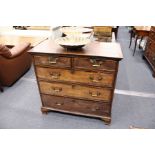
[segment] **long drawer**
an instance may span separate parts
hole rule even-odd
[[[55,82],[51,83],[43,81],[39,81],[40,89],[41,93],[46,94],[60,96],[72,97],[85,99],[96,100],[100,101],[101,100],[109,102],[111,99],[112,90],[111,89],[103,88],[97,88],[84,86],[78,85],[57,83]]]
[[[74,112],[87,114],[94,115],[102,116],[106,114],[109,114],[111,106],[110,107],[110,103],[97,102],[91,101],[82,100],[69,98],[59,97],[55,96],[47,95],[42,94],[41,97],[42,97],[43,105],[44,107],[51,108],[55,110]]]
[[[71,67],[71,59],[67,57],[62,57],[51,55],[52,56],[48,55],[50,56],[46,55],[48,56],[34,56],[34,61],[35,65],[47,66],[56,67],[60,67],[64,68],[67,67]]]
[[[94,70],[102,70],[115,71],[117,66],[117,61],[113,60],[108,60],[97,58],[91,58],[87,57],[87,58],[76,57],[75,59],[74,57],[74,64],[75,68],[85,69]]]
[[[75,82],[88,84],[93,85],[112,87],[113,87],[114,77],[115,79],[115,73],[113,72],[96,72],[80,71],[76,71],[72,73],[71,72],[70,70],[64,69],[56,69],[50,68],[36,67],[36,70],[38,78],[41,79],[60,81]]]

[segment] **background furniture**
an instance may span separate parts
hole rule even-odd
[[[48,38],[46,37],[42,37],[30,36],[26,36],[10,35],[0,35],[0,44],[3,44],[9,47],[12,47],[18,44],[24,43],[27,42],[31,43],[31,47],[34,47],[35,46],[46,39]]]
[[[31,57],[29,53],[26,51],[30,49],[30,43],[24,43],[16,46],[11,49],[10,50],[10,54],[6,56],[1,52],[0,53],[0,81],[2,86],[10,86],[16,81],[30,68],[31,64]]]
[[[134,56],[136,50],[137,44],[138,39],[140,38],[141,39],[140,42],[141,44],[141,42],[144,37],[148,37],[150,29],[150,27],[148,26],[134,26],[130,33],[130,41],[129,48],[130,48],[132,43],[132,39],[135,38],[135,42],[133,56]],[[140,48],[140,43],[139,46]]]
[[[27,29],[28,26],[13,26],[14,29],[24,30],[28,30]]]
[[[97,41],[107,42],[111,42],[112,38],[112,26],[94,26],[94,37],[97,38]]]
[[[118,68],[119,61],[123,58],[121,49],[119,43],[104,43],[95,41],[87,45],[83,48],[75,51],[67,50],[56,44],[52,41],[46,40],[34,48],[29,51],[33,56],[35,69],[35,71],[42,101],[42,107],[41,109],[44,114],[51,110],[56,111],[87,116],[97,117],[102,119],[108,125],[111,121],[111,110],[116,80]]]
[[[52,28],[49,26],[13,26],[13,28],[23,30],[49,30]]]
[[[155,77],[155,26],[152,26],[151,29],[151,31],[150,31],[148,40],[146,48],[144,55],[144,59],[145,57],[147,61],[150,65],[153,71],[153,77]]]
[[[51,26],[29,26],[28,25],[27,30],[51,30]]]
[[[0,83],[0,91],[3,92],[3,87],[2,89],[1,81]]]
[[[119,26],[113,26],[112,28],[112,32],[114,32],[116,41],[117,39],[117,37]]]

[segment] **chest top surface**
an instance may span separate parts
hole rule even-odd
[[[73,50],[67,50],[62,47],[61,46],[56,44],[54,41],[50,40],[45,40],[45,41],[41,43],[35,47],[30,50],[29,53],[34,54],[55,54],[69,56],[89,56],[100,57],[111,58],[121,60],[123,57],[122,51],[119,43],[100,42],[94,41],[88,44],[84,47],[75,51]]]

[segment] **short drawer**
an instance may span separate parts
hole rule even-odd
[[[46,55],[48,56],[34,56],[34,59],[35,65],[52,66],[55,67],[71,67],[71,62],[70,58],[66,57],[62,57],[54,56]]]
[[[102,100],[108,102],[111,100],[112,91],[111,89],[101,88],[97,88],[84,86],[78,85],[74,84],[76,85],[71,84],[73,85],[58,83],[54,82],[50,83],[49,82],[39,81],[40,89],[41,93],[46,94],[60,96],[72,97],[84,99],[95,100],[99,101]]]
[[[44,79],[49,80],[70,82],[77,83],[81,83],[93,85],[109,87],[113,87],[113,85],[115,77],[115,72],[94,72],[80,71],[76,71],[72,73],[71,72],[70,70],[64,69],[45,68],[41,67],[36,67],[36,69],[37,75],[39,79]]]
[[[77,113],[81,113],[86,114],[102,116],[105,114],[110,114],[111,108],[110,103],[97,102],[91,101],[82,100],[69,98],[60,97],[47,95],[42,94],[41,96],[42,98],[44,108],[45,107],[51,108],[55,110],[62,111]]]
[[[74,59],[74,62],[75,68],[89,69],[90,71],[90,69],[99,70],[105,70],[112,71],[116,70],[117,62],[118,61],[112,60],[107,60],[103,59],[91,58],[87,57],[89,58],[82,58],[78,57]]]
[[[150,31],[149,36],[152,40],[155,40],[155,31]]]

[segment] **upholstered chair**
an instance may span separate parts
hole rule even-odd
[[[27,52],[30,48],[30,43],[24,43],[17,45],[12,48],[9,48],[4,45],[0,44],[0,89],[2,92],[2,86],[10,86],[18,80],[22,75],[28,71],[31,65],[31,61],[32,62],[30,54]]]

